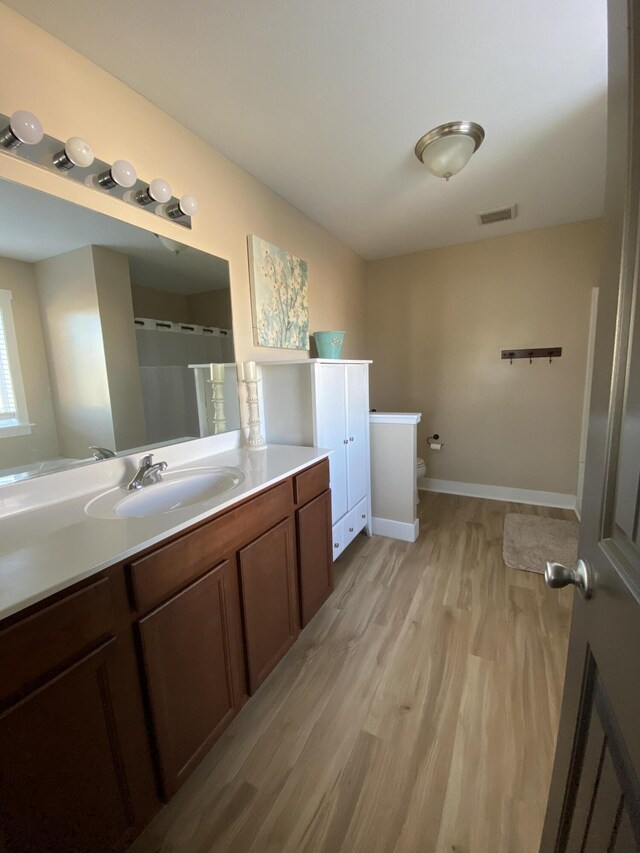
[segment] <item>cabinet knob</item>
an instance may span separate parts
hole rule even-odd
[[[352,442],[354,442],[354,438],[352,435],[350,438],[349,436],[349,441]]]
[[[335,542],[337,543],[334,543],[334,547],[335,549],[339,548],[339,543]]]
[[[366,514],[362,514],[361,517],[362,519],[366,519]]]
[[[349,532],[353,532],[354,528],[352,527],[350,527],[349,530]]]
[[[345,445],[348,444],[348,440],[346,439],[344,439],[343,442]]]

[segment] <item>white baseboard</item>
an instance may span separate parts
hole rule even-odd
[[[419,534],[419,520],[417,519],[412,523],[395,521],[390,519],[372,517],[372,531],[374,535],[380,535],[405,541],[411,542],[415,542]]]
[[[418,478],[418,488],[422,490],[511,502],[570,509],[576,509],[576,495],[551,492],[513,488],[500,486],[451,481],[429,478]]]

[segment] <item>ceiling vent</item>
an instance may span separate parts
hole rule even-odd
[[[492,210],[479,212],[477,215],[479,225],[486,225],[498,222],[515,219],[517,215],[517,204],[513,204],[509,206]]]

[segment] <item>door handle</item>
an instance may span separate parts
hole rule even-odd
[[[588,599],[592,596],[593,590],[593,585],[592,572],[588,563],[582,559],[578,559],[575,569],[571,569],[559,563],[552,561],[547,561],[545,572],[545,580],[547,585],[551,588],[561,588],[571,584],[575,585],[584,598]]]

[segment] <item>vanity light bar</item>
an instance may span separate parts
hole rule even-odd
[[[156,178],[149,182],[141,180],[132,164],[124,160],[117,160],[111,164],[97,159],[89,143],[81,137],[70,137],[65,143],[45,134],[37,117],[29,112],[19,109],[10,116],[0,113],[0,152],[29,161],[34,165],[83,184],[96,191],[100,191],[143,210],[190,229],[192,225],[192,218],[198,210],[198,200],[192,195],[186,194],[179,198],[173,196],[170,185],[163,178]]]

